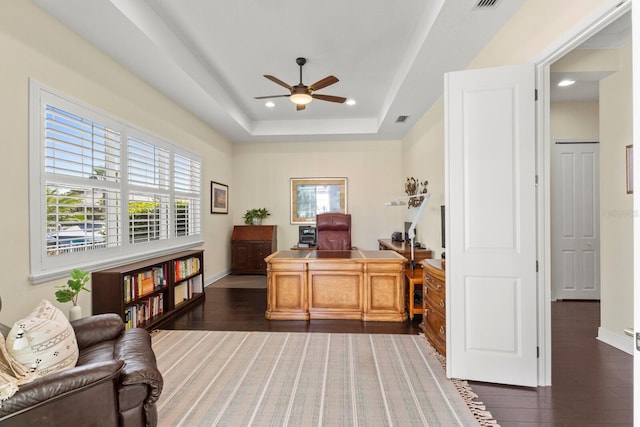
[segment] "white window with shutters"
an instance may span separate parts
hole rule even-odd
[[[30,87],[30,181],[31,277],[34,283],[68,274],[69,269],[102,267],[201,244],[201,160],[199,156],[101,112],[49,90],[32,81]]]

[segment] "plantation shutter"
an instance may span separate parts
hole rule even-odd
[[[118,246],[120,242],[117,224],[117,209],[119,202],[120,140],[120,132],[108,126],[46,104],[44,110],[44,150],[46,201],[46,238],[47,256],[59,255],[65,253],[91,250],[99,248]]]
[[[174,154],[174,193],[175,201],[174,224],[175,236],[188,236],[200,234],[201,213],[200,194],[201,170],[201,162],[197,160],[181,154]]]
[[[169,150],[139,138],[128,136],[128,160],[129,204],[129,242],[136,243],[163,240],[169,238],[170,168],[170,155]]]

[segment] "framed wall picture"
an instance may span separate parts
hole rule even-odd
[[[228,214],[228,201],[229,199],[228,186],[211,180],[211,214]]]
[[[633,194],[633,145],[627,145],[626,148],[626,189],[627,194]]]
[[[317,214],[333,212],[347,213],[347,178],[290,178],[291,194],[291,224],[313,224]]]

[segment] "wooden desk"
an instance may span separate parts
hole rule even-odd
[[[404,304],[404,267],[407,259],[394,252],[354,250],[342,251],[315,250],[311,251],[290,250],[277,252],[268,256],[265,260],[267,264],[267,302],[266,319],[274,320],[347,319],[367,321],[389,321],[400,322],[405,321]]]
[[[306,250],[304,251],[314,250],[316,249],[316,245],[305,247],[300,247],[296,244],[289,249],[292,250]]]
[[[413,271],[409,268],[405,268],[405,274],[406,282],[408,286],[408,290],[406,294],[406,303],[408,314],[410,319],[413,320],[415,314],[423,315],[423,309],[422,304],[415,306],[415,288],[423,290],[423,269],[416,267]],[[422,291],[422,298],[424,298],[424,291]]]
[[[394,251],[398,253],[406,258],[410,261],[411,257],[411,251],[410,242],[397,242],[390,239],[378,239],[379,247],[380,250],[390,250]],[[414,254],[416,263],[416,267],[419,267],[419,263],[424,259],[428,259],[433,257],[432,251],[428,249],[414,248]]]

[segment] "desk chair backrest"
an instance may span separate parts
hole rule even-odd
[[[328,213],[324,214],[320,214],[316,216],[317,250],[351,250],[351,215],[339,213]]]

